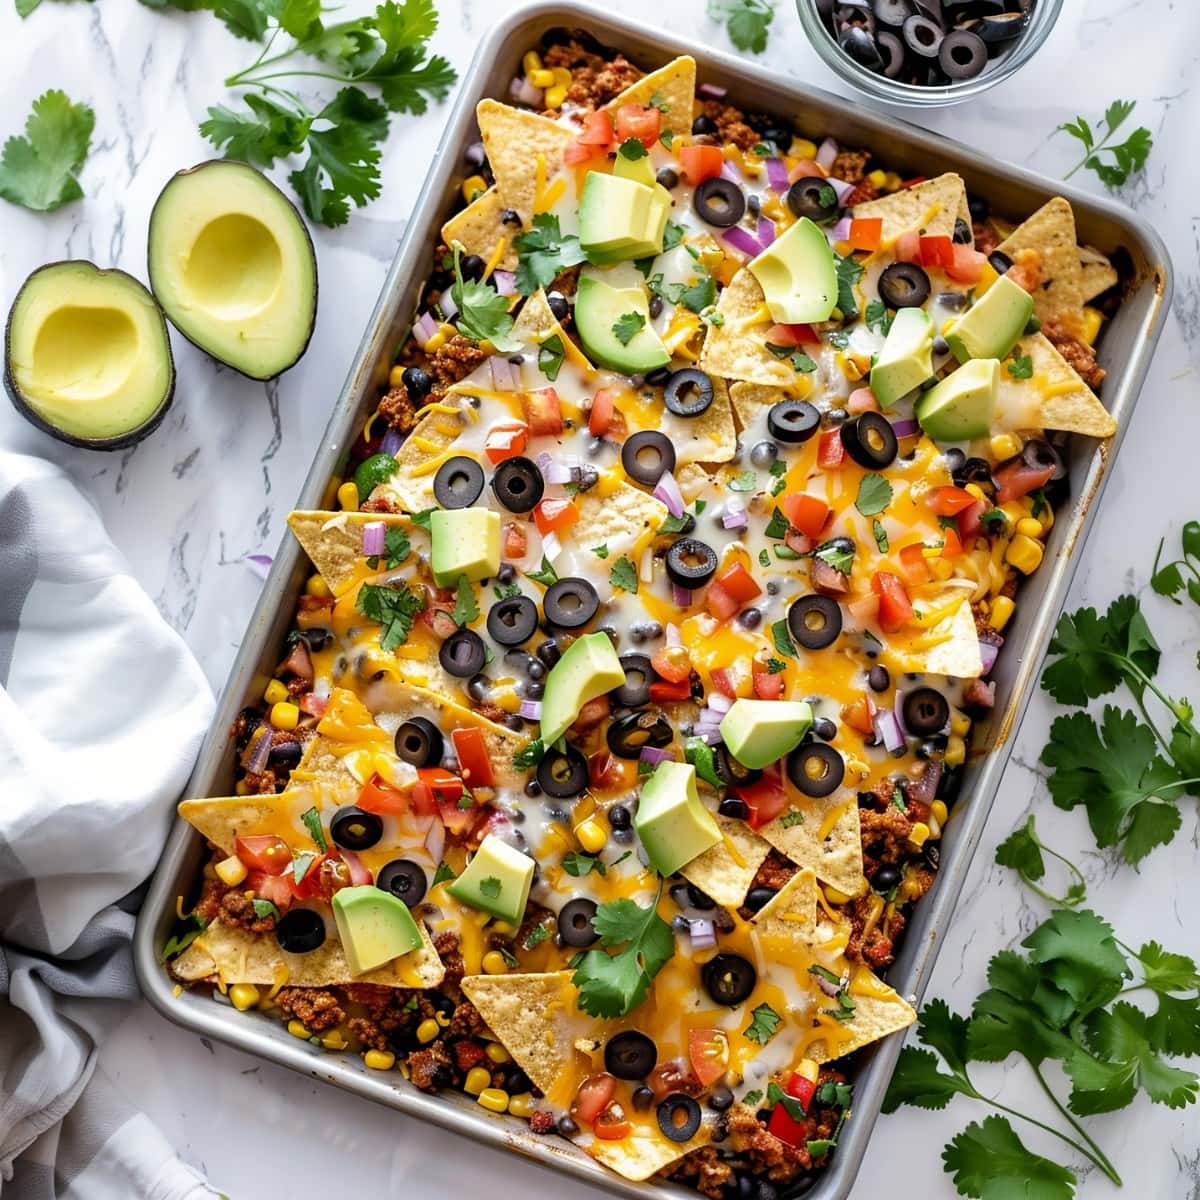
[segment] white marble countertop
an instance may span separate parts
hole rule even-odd
[[[316,231],[322,305],[315,336],[303,362],[275,384],[254,383],[216,366],[176,335],[177,399],[162,429],[136,449],[108,455],[69,449],[40,434],[0,404],[0,440],[61,462],[94,500],[139,579],[200,658],[215,688],[221,686],[260,586],[241,556],[273,552],[401,233],[444,120],[438,108],[422,119],[396,117],[383,167],[384,195],[339,231]],[[1161,0],[1070,0],[1051,38],[1029,67],[973,104],[912,118],[1054,177],[1075,162],[1075,143],[1050,131],[1079,112],[1096,118],[1115,96],[1138,99],[1137,119],[1151,127],[1157,143],[1147,171],[1120,196],[1168,242],[1178,275],[1174,308],[1072,590],[1071,603],[1105,603],[1124,588],[1144,590],[1157,539],[1200,511],[1195,482],[1200,412],[1195,402],[1200,350],[1200,158],[1195,151],[1200,110],[1200,7]],[[223,100],[221,78],[251,55],[207,15],[159,15],[129,0],[90,5],[48,2],[29,21],[19,23],[7,1],[0,9],[0,72],[4,134],[17,132],[31,101],[46,87],[59,85],[97,110],[96,142],[81,179],[88,199],[47,217],[0,204],[0,292],[6,309],[25,275],[46,260],[82,256],[144,276],[148,210],[169,174],[212,154],[195,129],[207,105]],[[546,1186],[547,1177],[521,1161],[470,1148],[455,1137],[183,1032],[142,1005],[122,1024],[100,1057],[119,1088],[149,1112],[184,1155],[234,1198],[285,1191],[291,1200],[340,1195],[489,1195],[510,1200]],[[994,847],[1033,806],[1045,837],[1085,862],[1093,901],[1130,944],[1157,936],[1171,949],[1200,951],[1193,912],[1200,890],[1196,807],[1187,803],[1181,833],[1136,873],[1093,849],[1083,816],[1053,809],[1037,764],[1053,706],[1038,695],[1024,723],[967,890],[945,944],[930,992],[968,1009],[991,953],[1020,939],[1045,913],[1039,903],[991,860]],[[1137,1198],[1200,1198],[1200,1127],[1194,1109],[1176,1112],[1139,1101],[1133,1108],[1089,1123]],[[854,1195],[895,1195],[900,1171],[911,1195],[954,1196],[938,1160],[943,1142],[983,1111],[963,1100],[937,1114],[908,1109],[879,1123]],[[1196,694],[1200,613],[1150,597],[1146,603],[1166,654],[1167,690]],[[764,61],[784,75],[845,91],[807,45],[787,0],[781,0]],[[507,5],[497,0],[442,0],[437,48],[464,69],[478,37]],[[727,45],[700,0],[657,0],[653,20],[699,40]],[[1045,1108],[1030,1076],[979,1073],[1012,1106],[1040,1114]],[[1095,1173],[1082,1179],[1081,1197],[1106,1197],[1111,1186]],[[1027,1145],[1054,1155],[1053,1142],[1021,1127]],[[641,0],[607,0],[615,10],[646,16]],[[574,1183],[570,1194],[601,1195]]]

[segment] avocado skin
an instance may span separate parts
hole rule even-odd
[[[94,268],[102,276],[120,276],[143,288],[140,280],[117,268],[102,269],[89,260],[55,260],[36,269],[27,277],[15,297],[6,321],[4,342],[5,356],[4,386],[13,405],[19,414],[43,432],[62,442],[79,448],[101,451],[114,451],[138,444],[158,428],[173,402],[177,377],[166,319],[160,307],[155,304],[162,327],[168,356],[169,383],[162,401],[153,414],[138,427],[126,433],[109,438],[88,439],[67,433],[47,421],[29,405],[21,394],[12,372],[11,343],[13,318],[28,287],[42,272],[71,263],[83,263]]]
[[[244,371],[227,362],[190,336],[178,326],[174,326],[183,337],[203,353],[247,377],[265,382],[278,377],[295,365],[306,352],[313,336],[319,303],[319,275],[314,243],[307,225],[301,213],[282,191],[264,174],[249,164],[234,159],[210,159],[173,174],[160,192],[150,216],[147,232],[147,260],[149,264],[159,201],[166,190],[175,179],[200,172],[209,167],[237,165],[258,176],[264,185],[275,191],[294,213],[304,235],[307,251],[313,262],[313,315],[303,342],[294,358],[285,366],[271,374],[259,375]],[[151,274],[150,279],[150,292],[154,294],[153,278]]]

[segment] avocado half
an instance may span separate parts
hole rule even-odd
[[[160,424],[174,396],[175,372],[167,328],[162,312],[145,286],[122,270],[104,270],[89,261],[60,261],[39,268],[25,280],[10,310],[5,333],[5,386],[16,409],[37,427],[62,441],[89,449],[114,450],[140,442]]]
[[[171,322],[187,339],[214,358],[251,378],[269,380],[294,365],[305,352],[313,331],[317,304],[317,268],[313,244],[300,214],[278,188],[252,166],[232,160],[213,160],[175,174],[160,193],[150,217],[148,259],[151,290]]]

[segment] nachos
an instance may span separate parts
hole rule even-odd
[[[180,805],[212,850],[200,890],[166,950],[180,984],[213,987],[324,1049],[351,1052],[429,1092],[454,1088],[561,1138],[633,1181],[663,1173],[721,1197],[762,1176],[781,1185],[829,1162],[852,1108],[853,1054],[914,1021],[913,1008],[884,981],[910,910],[936,881],[939,842],[958,794],[971,728],[993,705],[992,673],[1023,577],[1039,568],[1064,480],[1064,436],[1111,436],[1093,349],[1117,275],[1098,249],[1078,246],[1069,203],[1057,198],[1023,221],[1003,223],[952,173],[905,181],[863,151],[815,143],[776,117],[738,111],[682,57],[647,73],[569,41],[526,54],[514,105],[487,99],[477,110],[486,168],[465,182],[415,319],[328,510],[293,512],[288,523],[313,564],[274,677],[236,723],[237,794]]]

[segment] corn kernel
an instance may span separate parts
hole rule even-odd
[[[518,927],[507,921],[498,918],[493,920],[489,928],[491,932],[507,937],[514,935],[517,931]]]
[[[511,1061],[511,1057],[509,1053],[503,1045],[497,1042],[492,1042],[487,1045],[485,1052],[489,1060],[496,1064],[501,1065]]]
[[[569,89],[573,82],[572,72],[564,67],[551,68],[551,72],[555,83]]]
[[[263,697],[264,702],[271,705],[288,700],[289,694],[285,685],[279,679],[272,679],[264,690]]]
[[[426,1018],[417,1026],[416,1035],[419,1041],[423,1043],[431,1042],[439,1036],[442,1028],[434,1018]]]
[[[239,780],[235,788],[235,795],[244,796],[250,794],[249,786],[245,780]]]
[[[1031,538],[1040,538],[1043,532],[1042,524],[1038,519],[1031,517],[1026,517],[1018,521],[1016,527],[1016,533],[1024,535]]]
[[[882,190],[886,183],[887,179],[887,175],[885,171],[877,169],[868,173],[867,178],[876,190]]]
[[[862,760],[855,757],[848,757],[846,763],[846,771],[851,778],[864,779],[870,774],[870,768],[868,764]]]
[[[1010,502],[1000,506],[1000,510],[1008,524],[1013,526],[1027,515],[1027,511],[1021,507],[1020,502]]]
[[[1005,560],[1012,566],[1026,575],[1032,574],[1041,564],[1044,554],[1044,547],[1040,542],[1022,534],[1019,534],[1012,539],[1005,553]]]
[[[307,1041],[312,1035],[308,1029],[299,1020],[291,1019],[287,1025],[287,1030],[289,1034],[301,1040]]]
[[[991,437],[989,444],[989,448],[994,458],[1000,461],[1011,458],[1020,453],[1022,446],[1022,440],[1016,435],[1009,432]]]
[[[543,101],[547,108],[556,109],[560,107],[565,102],[567,95],[567,88],[560,84],[555,84],[554,86],[547,88],[544,94]]]
[[[248,873],[246,865],[235,855],[226,858],[215,865],[215,871],[218,877],[229,887],[234,887],[244,881]]]
[[[536,88],[544,89],[552,86],[556,83],[552,70],[542,67],[529,72],[526,77],[529,84]]]
[[[929,564],[935,578],[942,582],[948,580],[954,575],[954,568],[953,564],[950,560],[940,557]]]
[[[349,1043],[345,1036],[337,1030],[335,1030],[321,1037],[321,1046],[325,1049],[331,1051],[339,1051],[344,1050],[348,1047]]]
[[[816,1083],[819,1075],[819,1065],[813,1060],[804,1057],[794,1069],[795,1073],[812,1083]]]
[[[357,511],[360,503],[357,487],[352,481],[347,481],[338,488],[337,497],[339,504],[343,510],[352,511]]]
[[[504,974],[510,969],[503,955],[498,951],[493,950],[484,955],[482,961],[482,969],[487,974]]]
[[[469,1094],[477,1096],[490,1086],[491,1078],[490,1072],[482,1067],[475,1067],[468,1072],[463,1086],[465,1091]]]
[[[922,846],[930,837],[930,829],[928,825],[922,822],[914,823],[908,840],[913,844],[918,847]]]
[[[965,760],[965,740],[959,736],[953,735],[948,738],[947,745],[944,755],[944,764],[948,767],[954,767],[961,766]]]
[[[969,730],[971,722],[969,717],[961,710],[957,708],[951,708],[950,731],[952,735],[964,737]]]
[[[441,1028],[447,1028],[451,1024],[452,1018],[450,1013],[438,1010],[435,1014],[434,1019]]]
[[[1052,508],[1048,504],[1043,507],[1039,516],[1037,519],[1041,522],[1044,532],[1048,532],[1053,527],[1054,521],[1054,513]]]
[[[903,179],[897,172],[889,171],[886,176],[885,190],[892,191],[897,191],[903,186]]]
[[[522,68],[525,75],[528,76],[533,72],[542,69],[543,65],[541,57],[536,51],[530,50],[524,54],[522,61]]]
[[[474,175],[465,179],[460,187],[464,200],[469,204],[474,201],[477,197],[487,190],[487,184],[481,175]]]
[[[794,139],[790,148],[792,155],[801,159],[814,159],[817,152],[817,147],[815,143],[806,139]]]
[[[398,364],[389,369],[388,382],[389,387],[394,389],[400,387],[403,383],[403,374],[405,368]]]
[[[1010,618],[1015,608],[1014,600],[1005,596],[999,596],[993,603],[988,623],[996,630],[1002,630]]]
[[[575,827],[575,834],[583,850],[589,853],[596,854],[605,846],[607,839],[604,829],[596,819],[590,817]]]
[[[307,594],[313,597],[321,599],[329,599],[332,594],[328,585],[322,575],[314,574],[307,579],[305,589]]]
[[[234,1007],[239,1011],[245,1011],[256,1006],[259,1002],[260,996],[258,988],[252,984],[235,984],[230,987],[229,997]]]
[[[440,329],[428,339],[424,348],[428,353],[432,353],[443,347],[448,339],[446,335]]]
[[[479,1104],[493,1112],[502,1113],[506,1111],[509,1103],[509,1095],[504,1089],[489,1087],[482,1090],[476,1099]]]
[[[1100,330],[1104,318],[1100,311],[1090,306],[1084,306],[1081,338],[1089,345],[1093,344]]]
[[[535,1104],[532,1093],[526,1092],[510,1096],[508,1104],[508,1113],[523,1118],[528,1118],[534,1110]]]
[[[988,498],[978,484],[972,483],[967,483],[965,489],[975,500],[987,502]]]
[[[930,817],[937,821],[939,826],[944,826],[948,818],[948,809],[943,800],[934,800],[930,806]]]
[[[374,1070],[386,1071],[392,1069],[395,1064],[395,1054],[390,1051],[382,1051],[375,1049],[370,1049],[364,1055],[364,1062],[367,1067]]]
[[[851,898],[849,895],[829,885],[825,885],[823,890],[826,898],[831,904],[838,905],[842,905],[848,903]]]
[[[290,731],[295,729],[298,723],[300,712],[296,704],[289,702],[278,702],[271,707],[270,714],[270,722],[273,727],[280,730]]]

